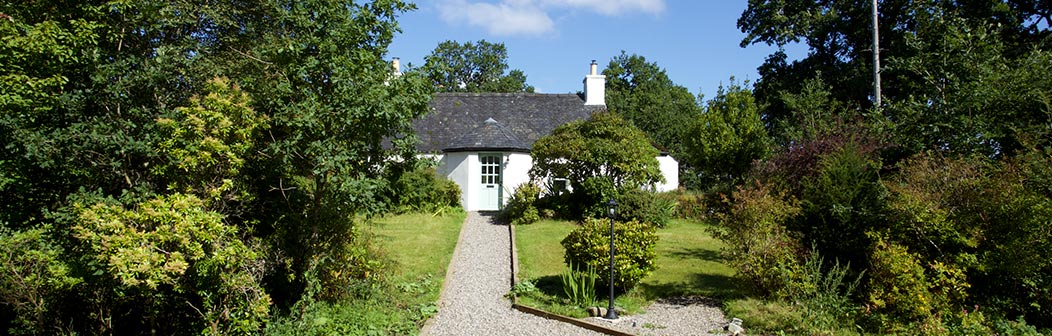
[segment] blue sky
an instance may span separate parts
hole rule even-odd
[[[416,2],[419,10],[403,14],[398,20],[404,33],[396,36],[388,55],[419,66],[436,45],[444,40],[503,42],[508,50],[508,63],[511,69],[521,69],[527,76],[527,82],[544,93],[566,93],[580,91],[591,60],[596,59],[601,69],[623,50],[643,56],[665,69],[675,83],[711,98],[720,83],[727,83],[731,75],[740,80],[757,80],[756,68],[777,48],[760,44],[742,48],[738,46],[744,35],[737,29],[736,22],[748,1],[667,0],[421,0]],[[787,51],[791,59],[806,55],[806,47],[794,46]]]

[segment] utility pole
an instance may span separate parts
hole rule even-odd
[[[873,36],[873,55],[874,99],[875,106],[878,110],[882,105],[881,90],[880,67],[879,45],[878,14],[878,0],[872,0],[872,20],[873,28],[872,26]]]

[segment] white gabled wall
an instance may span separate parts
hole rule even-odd
[[[678,189],[679,185],[678,162],[673,157],[666,155],[662,155],[657,157],[659,164],[660,170],[665,179],[665,183],[659,183],[655,185],[655,190],[659,192],[672,191]]]
[[[503,167],[503,186],[502,205],[506,205],[511,198],[514,192],[521,184],[529,182],[529,172],[533,164],[532,156],[525,153],[516,153],[503,153],[505,163]]]

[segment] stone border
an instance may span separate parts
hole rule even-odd
[[[593,331],[613,336],[637,336],[634,334],[628,333],[588,322],[583,320],[548,312],[537,308],[519,304],[516,295],[511,295],[512,308],[521,312],[548,319],[572,324],[579,327]],[[510,245],[511,253],[511,284],[513,288],[519,282],[518,275],[518,268],[517,249],[513,224],[508,223]]]

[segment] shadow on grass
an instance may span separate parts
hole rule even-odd
[[[673,257],[685,259],[699,259],[724,264],[726,264],[728,261],[719,251],[705,248],[683,248],[667,253]]]
[[[651,300],[680,296],[699,295],[721,299],[729,299],[743,297],[744,293],[737,282],[738,280],[731,276],[716,274],[698,273],[693,275],[690,282],[643,283],[638,285],[644,298]]]
[[[534,284],[538,290],[546,295],[553,296],[557,297],[563,294],[562,282],[559,276],[553,275],[549,275],[533,279]]]

